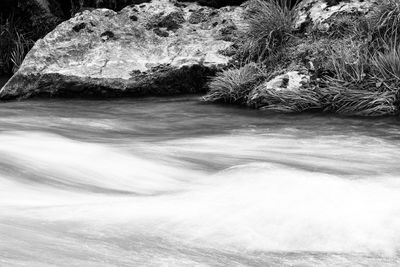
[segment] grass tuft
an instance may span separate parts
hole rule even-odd
[[[25,56],[28,51],[32,46],[34,42],[32,40],[25,38],[25,35],[21,33],[18,26],[19,22],[15,20],[14,16],[11,16],[4,21],[0,21],[0,62],[2,66],[2,70],[7,73],[16,72],[21,64]]]
[[[274,53],[288,41],[293,31],[293,25],[295,17],[295,13],[290,0],[250,0],[246,5],[246,10],[245,14],[247,25],[247,29],[244,35],[245,41],[241,50],[242,57],[252,61],[262,61],[272,53]]]
[[[14,47],[11,53],[10,59],[13,64],[12,70],[14,74],[15,73],[16,73],[21,65],[29,48],[29,44],[28,43],[25,39],[23,35],[17,32],[15,34]]]
[[[393,44],[383,52],[376,52],[371,58],[371,64],[375,72],[377,78],[382,81],[386,81],[386,84],[392,82],[399,86],[400,82],[400,45],[396,44]],[[397,85],[395,89],[400,89]]]
[[[269,110],[283,112],[287,113],[300,112],[312,110],[321,109],[322,108],[319,93],[311,88],[301,88],[297,90],[278,90],[273,88],[269,89],[265,89],[261,84],[260,87],[254,90],[261,90],[262,105],[261,109],[265,110]],[[251,99],[249,104],[258,101],[255,99]]]
[[[244,103],[247,101],[247,97],[250,91],[259,81],[265,78],[265,75],[263,71],[258,65],[254,63],[250,63],[238,69],[230,69],[223,72],[219,74],[210,81],[209,86],[210,89],[207,95],[203,97],[203,100],[207,102],[214,102],[237,103]]]
[[[382,0],[382,2],[376,10],[370,20],[370,26],[373,40],[373,44],[378,47],[386,43],[390,43],[394,40],[400,40],[400,1],[396,0]]]
[[[329,87],[322,90],[326,104],[325,111],[333,112],[344,115],[359,116],[370,116],[374,117],[379,116],[394,115],[398,113],[396,92],[389,91],[367,90],[359,86],[355,88],[349,88],[348,84],[337,81],[330,83]],[[365,87],[370,88],[374,85],[367,85],[366,83]]]
[[[334,72],[337,80],[345,81],[351,83],[358,83],[362,82],[365,78],[369,68],[369,64],[368,60],[367,53],[362,46],[362,44],[349,40],[347,45],[337,46],[338,45],[332,46],[332,45],[326,48],[328,52],[329,56],[329,64]]]

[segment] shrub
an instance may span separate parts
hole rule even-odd
[[[230,69],[223,72],[214,77],[209,84],[210,90],[207,95],[203,97],[203,100],[207,102],[217,102],[215,101],[230,103],[245,103],[248,95],[250,91],[259,81],[265,78],[265,75],[262,69],[254,63],[250,63],[238,69]]]
[[[250,59],[252,61],[263,61],[263,59],[284,45],[290,37],[292,32],[295,15],[294,9],[296,5],[292,5],[290,0],[250,0],[246,5],[246,10],[245,15],[247,23],[247,28],[243,38],[247,39],[241,50],[242,57]]]

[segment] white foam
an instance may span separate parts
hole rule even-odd
[[[81,184],[109,189],[139,193],[139,195],[115,195],[107,192],[97,193],[86,190],[77,190],[61,187],[22,182],[16,178],[3,176],[0,180],[0,194],[1,215],[55,222],[71,223],[73,230],[82,234],[101,234],[108,238],[124,238],[133,234],[156,236],[200,246],[257,251],[307,251],[379,253],[394,255],[400,250],[400,185],[396,176],[368,176],[368,178],[350,179],[346,176],[332,175],[293,168],[278,164],[248,163],[212,174],[208,171],[192,170],[189,164],[169,164],[164,158],[163,149],[169,146],[170,142],[155,145],[139,146],[139,150],[128,150],[103,144],[92,144],[74,141],[59,136],[40,133],[31,134],[13,133],[0,134],[0,156],[2,162],[12,163],[32,173],[76,185]],[[223,151],[214,146],[215,139],[208,142],[203,140],[204,149],[214,149],[228,156],[238,154],[227,145]],[[198,140],[185,140],[182,152],[192,141],[194,152]],[[142,157],[144,150],[154,152],[154,159]],[[234,148],[241,143],[236,142]]]

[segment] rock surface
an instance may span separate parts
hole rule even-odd
[[[117,13],[107,9],[86,10],[68,21],[62,23],[44,38],[38,41],[28,54],[19,70],[0,91],[0,99],[9,99],[39,95],[48,96],[94,96],[109,97],[113,96],[186,93],[202,91],[207,78],[220,68],[226,66],[231,58],[220,52],[232,45],[232,37],[236,31],[231,31],[238,27],[242,11],[241,7],[226,7],[219,9],[201,7],[194,3],[187,4],[175,3],[165,0],[157,0],[150,3],[127,7]]]
[[[297,16],[295,23],[295,28],[299,29],[303,27],[309,27],[322,29],[327,30],[329,29],[329,20],[337,16],[344,15],[355,15],[357,16],[364,15],[372,11],[381,0],[345,0],[347,1],[339,0],[304,0],[299,3]]]
[[[278,75],[269,80],[262,83],[255,88],[249,93],[248,100],[248,105],[258,108],[283,111],[289,112],[293,112],[293,107],[295,111],[301,111],[302,108],[308,108],[312,106],[318,106],[318,98],[309,97],[308,83],[310,82],[310,76],[303,71],[288,71],[288,72]],[[299,99],[307,104],[301,103],[301,106],[297,106],[299,103]],[[307,94],[303,93],[307,90]]]
[[[284,74],[280,75],[279,75],[264,83],[262,87],[266,89],[267,90],[273,89],[278,91],[285,90],[291,90],[289,91],[297,90],[305,84],[303,83],[308,83],[310,79],[309,75],[303,74],[298,71],[290,71]]]

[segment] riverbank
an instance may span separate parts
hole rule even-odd
[[[336,113],[344,115],[373,116],[399,115],[400,63],[400,25],[400,2],[392,0],[378,1],[328,1],[318,0],[302,1],[293,9],[282,6],[280,2],[253,0],[249,2],[245,13],[249,27],[245,34],[248,38],[239,50],[238,56],[243,63],[220,74],[209,83],[210,90],[204,101],[235,103],[249,106],[254,108],[272,110],[280,112],[295,112],[312,111]]]
[[[356,0],[346,1],[304,0],[295,4],[285,0],[249,0],[239,7],[223,7],[218,9],[200,6],[195,3],[183,3],[165,0],[153,0],[152,2],[127,7],[119,12],[104,9],[86,10],[58,26],[43,39],[37,42],[15,75],[0,92],[0,98],[4,100],[36,96],[113,97],[155,95],[166,95],[208,92],[203,99],[208,102],[222,102],[243,105],[253,108],[284,112],[316,111],[359,116],[399,115],[400,61],[400,3],[394,0]]]

